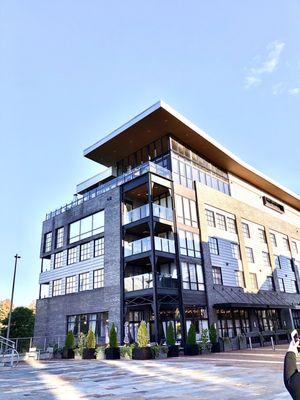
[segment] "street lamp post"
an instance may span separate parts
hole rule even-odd
[[[17,254],[13,257],[15,257],[14,271],[13,280],[12,289],[11,298],[10,307],[8,323],[7,330],[7,338],[8,340],[10,335],[11,317],[13,305],[14,291],[15,283],[16,271],[18,259],[22,258]]]

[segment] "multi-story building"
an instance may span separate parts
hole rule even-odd
[[[75,200],[47,215],[43,225],[41,251],[40,297],[37,303],[35,336],[50,338],[73,330],[75,334],[93,328],[99,342],[104,341],[107,325],[114,321],[117,327],[120,341],[124,339],[124,326],[127,321],[133,340],[140,321],[146,320],[152,342],[164,340],[167,321],[173,321],[177,336],[184,340],[189,325],[194,322],[198,334],[211,324],[216,324],[220,336],[234,337],[243,332],[275,330],[300,327],[300,296],[299,292],[300,244],[300,197],[296,195],[240,160],[163,102],[159,102],[84,151],[84,156],[107,167],[105,171],[78,185]]]

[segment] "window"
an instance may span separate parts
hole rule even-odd
[[[216,238],[210,237],[209,240],[209,245],[210,253],[212,254],[219,255],[219,253],[218,240]]]
[[[283,278],[278,278],[279,286],[281,292],[285,292],[285,286]]]
[[[281,322],[280,315],[278,310],[270,309],[261,310],[255,310],[258,320],[258,326],[260,331],[269,331],[278,330],[283,328]]]
[[[214,284],[218,284],[222,285],[223,284],[222,277],[222,272],[220,267],[212,267],[213,281]]]
[[[202,265],[198,264],[182,262],[181,265],[182,271],[183,289],[193,290],[197,290],[201,291],[205,290],[204,285],[204,279],[203,274]]]
[[[249,225],[246,223],[242,222],[242,230],[245,238],[250,238],[250,234]]]
[[[257,277],[255,273],[249,273],[250,281],[250,289],[253,290],[258,290],[258,288]]]
[[[55,296],[61,295],[62,293],[62,279],[57,279],[59,280],[54,280],[53,283],[52,295]]]
[[[104,238],[100,238],[94,241],[94,257],[98,257],[99,256],[104,255]]]
[[[226,227],[225,216],[220,214],[216,213],[216,222],[217,228],[224,230],[226,230]]]
[[[90,328],[95,334],[97,343],[99,343],[99,338],[104,339],[106,333],[106,329],[108,318],[108,312],[104,312],[100,313],[94,314],[89,314],[75,315],[67,316],[67,332],[72,331],[76,337],[81,331],[85,336]]]
[[[263,203],[265,206],[270,208],[280,213],[284,213],[284,206],[265,196],[263,196]]]
[[[227,227],[228,231],[232,233],[236,233],[236,224],[235,219],[228,217],[227,218]]]
[[[82,291],[89,290],[89,273],[87,272],[88,273],[83,273],[79,275],[79,291]]]
[[[98,234],[104,231],[104,210],[103,210],[84,218],[80,220],[70,224],[69,244],[79,240]]]
[[[63,263],[63,253],[62,251],[57,253],[54,256],[54,267],[55,269],[58,268],[62,267]]]
[[[238,244],[236,243],[231,243],[231,247],[232,257],[236,259],[240,259],[240,249]]]
[[[198,227],[197,213],[196,208],[196,202],[190,199],[177,195],[175,196],[176,208],[178,222],[189,226]]]
[[[244,275],[243,271],[235,271],[235,273],[236,285],[239,287],[245,288]]]
[[[199,235],[191,232],[180,230],[179,231],[179,238],[180,252],[183,256],[184,255],[197,258],[201,258],[200,245],[200,239]]]
[[[298,254],[298,247],[296,241],[293,241],[291,242],[293,251],[295,254]]]
[[[56,232],[56,248],[59,248],[63,246],[64,232],[64,227],[60,227],[62,228],[58,228]]]
[[[217,309],[218,325],[218,332],[220,337],[236,337],[237,335],[244,334],[250,331],[250,320],[248,311],[244,309]]]
[[[263,266],[266,268],[270,268],[271,266],[270,260],[269,253],[265,252],[262,252],[263,262]]]
[[[68,265],[69,265],[73,264],[77,262],[77,247],[73,247],[73,248],[68,249]]]
[[[52,232],[49,232],[45,234],[44,245],[44,252],[47,252],[51,251],[52,241]]]
[[[91,258],[91,243],[89,242],[87,243],[85,243],[80,246],[80,261],[83,261],[88,259]]]
[[[283,237],[282,239],[283,241],[283,246],[286,251],[290,251],[290,249],[288,239]]]
[[[66,294],[74,293],[77,292],[76,277],[75,275],[66,278]]]
[[[298,293],[298,288],[296,280],[291,280],[291,292],[294,293]]]
[[[262,243],[266,243],[266,238],[265,231],[266,230],[262,229],[259,228],[258,230],[259,238]]]
[[[271,291],[275,290],[274,285],[274,281],[273,276],[267,276],[266,280],[266,284],[267,290]]]
[[[102,267],[101,269],[95,270],[93,273],[93,287],[94,289],[98,288],[102,288],[104,285],[104,270]]]
[[[246,251],[247,259],[249,263],[254,263],[254,260],[253,249],[249,247],[246,247]]]
[[[214,212],[210,210],[206,209],[205,211],[206,213],[206,217],[208,226],[216,227],[215,226],[215,221]]]
[[[275,267],[279,269],[281,269],[281,263],[280,256],[275,256]]]
[[[270,236],[272,244],[274,247],[277,247],[277,242],[276,237],[274,233],[270,233]]]

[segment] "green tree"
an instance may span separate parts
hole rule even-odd
[[[114,323],[113,323],[110,330],[109,335],[109,346],[112,348],[116,348],[118,347],[117,334],[116,329]]]
[[[211,343],[217,343],[217,331],[215,326],[213,325],[212,324],[209,328],[209,335]]]
[[[96,348],[96,340],[94,332],[90,329],[88,332],[86,339],[86,346],[88,349],[92,349]]]
[[[35,315],[32,310],[26,307],[17,307],[12,311],[11,320],[10,337],[13,338],[29,337],[33,336],[34,330]],[[7,326],[8,322],[8,317],[4,319],[3,324]],[[6,335],[6,328],[5,333]]]
[[[187,344],[190,345],[196,345],[196,330],[194,324],[191,324],[189,328],[187,340]]]
[[[3,322],[8,316],[10,308],[10,301],[9,299],[5,299],[5,300],[0,301],[0,331],[1,333],[5,326]]]
[[[167,328],[166,337],[166,342],[168,346],[174,346],[176,342],[175,339],[174,329],[172,321],[171,323],[170,321]]]
[[[138,329],[137,338],[138,347],[142,348],[143,347],[147,347],[149,343],[149,336],[147,328],[145,321],[141,321],[140,325]]]
[[[69,331],[66,337],[65,341],[65,345],[66,349],[74,349],[75,345],[74,335],[72,331]]]

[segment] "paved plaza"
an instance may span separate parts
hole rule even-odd
[[[270,347],[266,348],[217,354],[212,354],[195,357],[182,357],[174,359],[139,361],[118,360],[114,361],[87,360],[73,361],[57,360],[46,362],[32,362],[28,364],[20,364],[16,369],[2,368],[0,372],[0,400],[36,399],[41,400],[111,399],[160,399],[169,400],[173,399],[230,400],[256,399],[271,400],[281,399],[286,400],[291,399],[284,387],[282,380],[283,359],[287,346],[277,346],[275,353]]]

